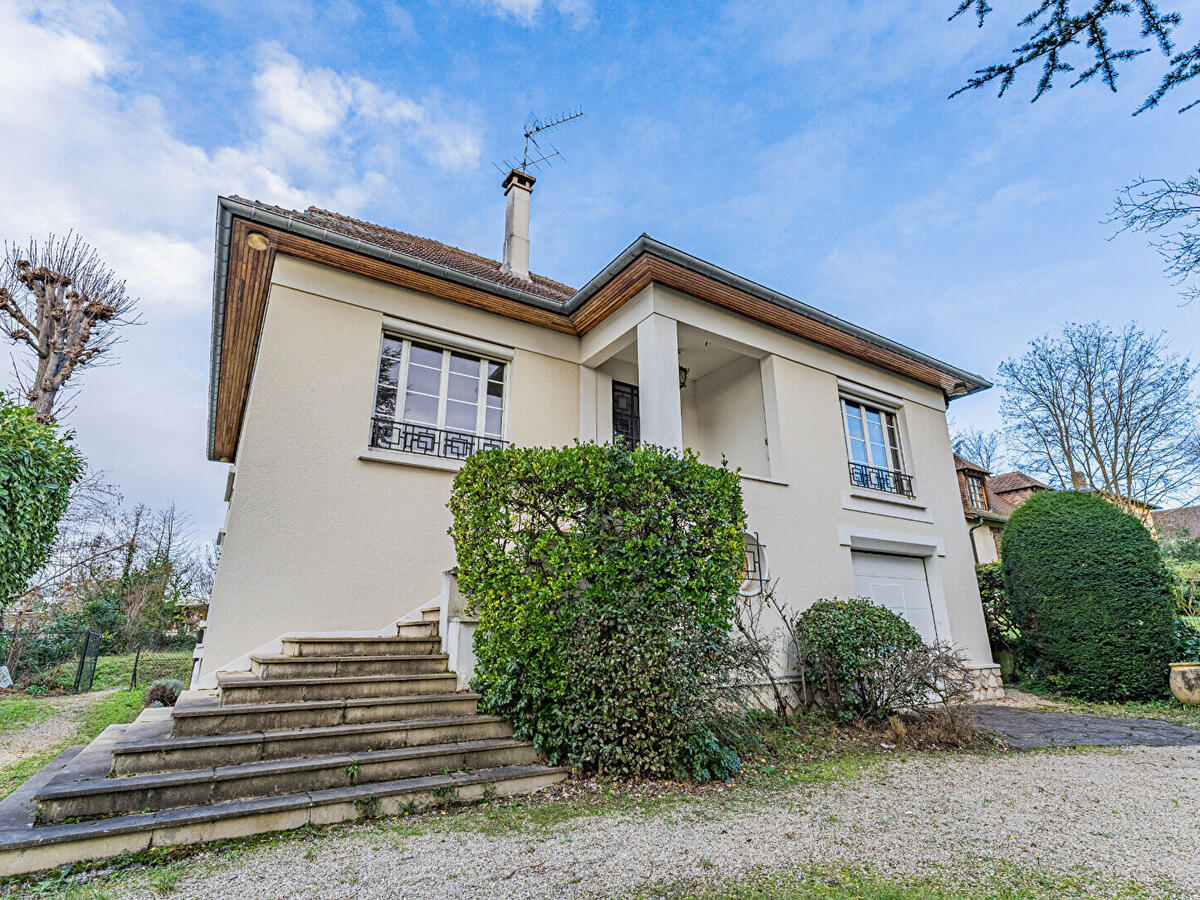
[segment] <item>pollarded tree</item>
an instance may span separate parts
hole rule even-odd
[[[0,264],[0,328],[13,342],[26,345],[33,355],[28,365],[17,373],[20,387],[41,423],[52,422],[61,403],[61,390],[76,371],[101,362],[115,344],[120,326],[132,323],[136,300],[128,295],[125,284],[102,261],[94,249],[77,236],[59,239],[52,235],[42,245],[32,239],[26,248],[6,244],[4,257]]]
[[[1094,700],[1152,699],[1164,695],[1167,686],[1168,666],[1175,648],[1171,583],[1154,539],[1138,519],[1092,493],[1046,491],[1034,495],[1013,513],[1005,527],[1002,545],[1002,568],[1013,621],[1019,634],[1017,651],[1022,673],[1035,675],[1068,694]]]

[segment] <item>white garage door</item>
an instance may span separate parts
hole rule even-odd
[[[852,555],[856,594],[865,597],[905,618],[916,630],[926,643],[934,643],[937,637],[924,562],[922,558],[853,551]]]

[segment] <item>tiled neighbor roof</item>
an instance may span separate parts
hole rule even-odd
[[[990,477],[988,483],[989,490],[1000,493],[1029,488],[1051,489],[1049,486],[1019,471],[1015,471]]]
[[[1195,506],[1166,510],[1154,510],[1151,515],[1154,526],[1161,536],[1170,537],[1184,532],[1193,537],[1200,537],[1200,506]]]
[[[519,289],[563,304],[576,293],[576,289],[540,275],[531,273],[531,281],[501,272],[499,262],[440,242],[360,220],[342,214],[312,206],[303,211],[287,209],[235,196],[231,198],[346,237],[357,239],[460,271],[491,283]]]

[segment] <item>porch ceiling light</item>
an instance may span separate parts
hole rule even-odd
[[[247,240],[247,244],[250,249],[257,251],[261,251],[266,250],[269,246],[269,242],[265,235],[255,232],[248,235]]]

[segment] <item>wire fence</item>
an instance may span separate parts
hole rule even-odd
[[[19,691],[31,696],[133,688],[147,685],[161,678],[177,679],[187,686],[191,676],[197,635],[190,633],[152,636],[131,642],[92,631],[0,631],[0,690]]]

